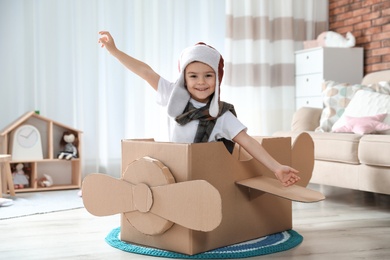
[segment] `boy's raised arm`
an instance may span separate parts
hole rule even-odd
[[[127,68],[131,71],[145,80],[157,91],[158,83],[160,77],[149,65],[128,55],[117,48],[113,39],[109,32],[105,31],[98,32],[101,36],[98,41],[101,45],[101,47],[104,47]]]
[[[301,178],[297,175],[298,171],[286,165],[282,165],[278,162],[266,151],[262,145],[244,131],[241,131],[233,140],[240,145],[250,154],[257,160],[262,163],[273,172],[277,178],[284,186],[288,186],[292,185],[297,182]]]

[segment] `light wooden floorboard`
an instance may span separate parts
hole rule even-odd
[[[390,196],[369,193],[318,185],[310,185],[311,188],[323,192],[327,197],[326,201],[310,204],[293,203],[293,213],[294,229],[304,237],[303,243],[291,250],[266,256],[251,258],[255,259],[308,259],[312,260],[347,259],[390,259]],[[112,229],[119,226],[119,215],[106,217],[96,217],[91,215],[84,209],[72,210],[17,218],[4,220],[0,220],[0,259],[145,259],[150,257],[123,252],[108,245],[104,239]]]

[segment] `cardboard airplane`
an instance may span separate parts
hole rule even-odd
[[[301,180],[295,185],[285,188],[266,167],[251,157],[244,149],[237,145],[231,155],[222,142],[189,144],[154,142],[153,140],[122,140],[122,174],[120,180],[104,174],[90,174],[84,179],[82,187],[83,201],[86,208],[92,215],[101,216],[121,214],[121,240],[132,243],[191,255],[287,230],[292,229],[292,201],[307,202],[315,202],[325,199],[321,193],[305,188],[310,180],[314,164],[314,144],[308,133],[301,133],[291,146],[291,139],[287,137],[256,138],[271,155],[282,164],[289,165],[298,170]]]

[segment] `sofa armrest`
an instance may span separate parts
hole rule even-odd
[[[293,116],[291,125],[291,129],[293,132],[312,131],[313,131],[319,126],[322,110],[321,108],[307,107],[302,107],[295,112]]]

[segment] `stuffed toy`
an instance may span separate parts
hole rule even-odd
[[[44,177],[43,177],[39,179],[38,180],[38,185],[41,187],[49,187],[53,185],[53,180],[51,176],[47,174],[43,174]]]
[[[23,171],[24,166],[22,163],[18,163],[15,168],[15,171],[12,173],[14,186],[15,189],[20,189],[25,188],[29,186],[29,176],[25,174],[24,169]]]
[[[78,141],[76,136],[74,133],[67,131],[65,131],[61,139],[60,144],[64,149],[64,150],[59,153],[58,154],[58,159],[63,159],[70,160],[73,158],[77,158],[78,154],[77,149]]]
[[[350,32],[347,32],[345,37],[338,33],[331,31],[327,31],[322,33],[317,37],[318,46],[327,47],[344,47],[346,48],[355,46],[355,39],[354,35]]]

